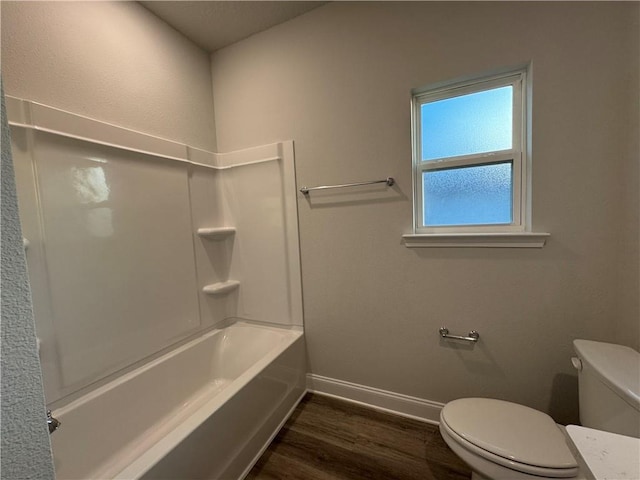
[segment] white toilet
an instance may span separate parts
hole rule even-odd
[[[580,477],[579,465],[568,447],[563,427],[558,426],[547,414],[528,407],[500,400],[483,398],[463,398],[447,403],[440,414],[440,432],[445,441],[454,452],[471,467],[474,479],[507,480]],[[612,344],[583,340],[575,340],[573,345],[578,357],[572,360],[579,373],[580,420],[583,426],[629,436],[640,437],[640,354],[631,348]]]

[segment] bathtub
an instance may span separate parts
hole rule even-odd
[[[63,423],[51,438],[57,479],[155,479],[239,479],[245,476],[304,394],[306,366],[302,328],[296,327],[288,329],[238,322],[225,328],[212,331],[54,411],[54,416]]]

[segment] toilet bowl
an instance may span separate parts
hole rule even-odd
[[[450,402],[442,409],[440,417],[440,431],[444,440],[454,452],[471,467],[475,479],[510,480],[552,478],[575,478],[579,476],[578,464],[568,447],[563,432],[548,415],[525,406],[500,400],[483,398],[464,398]]]

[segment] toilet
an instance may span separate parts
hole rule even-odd
[[[440,432],[446,443],[472,470],[472,480],[510,480],[552,478],[583,478],[577,461],[569,448],[563,427],[557,425],[551,417],[544,413],[525,406],[501,400],[484,398],[462,398],[447,403],[442,409],[440,417]],[[606,343],[576,339],[573,343],[577,356],[571,360],[579,372],[579,387],[580,419],[583,426],[628,436],[640,437],[640,354],[629,347]]]

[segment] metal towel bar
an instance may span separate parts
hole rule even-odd
[[[334,185],[329,185],[310,187],[303,186],[299,191],[305,195],[308,195],[311,190],[320,190],[338,188],[368,185],[382,183],[386,183],[387,186],[394,186],[395,182],[394,178],[390,177],[385,178],[387,179],[362,182]]]
[[[469,332],[468,336],[462,336],[449,334],[449,330],[445,327],[440,327],[439,332],[442,338],[461,340],[472,342],[474,343],[477,342],[480,337],[480,335],[477,331],[473,330]]]

